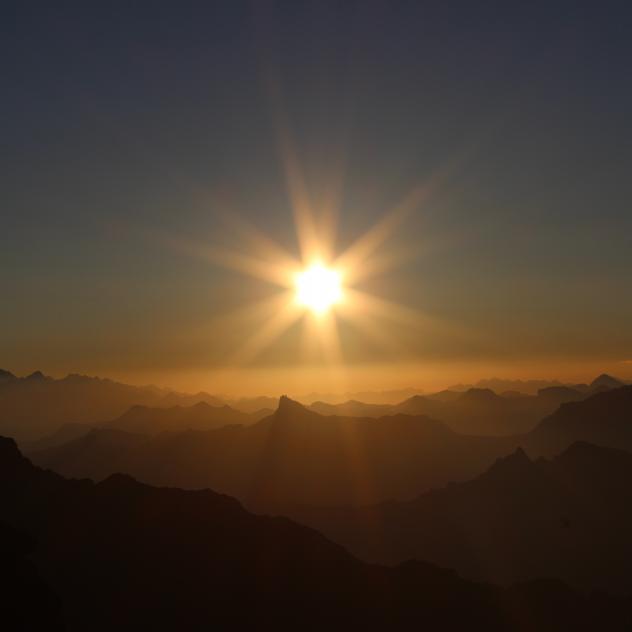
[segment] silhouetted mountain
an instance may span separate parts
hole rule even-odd
[[[504,391],[499,394],[503,398],[522,398],[529,397],[529,395],[521,392],[512,390],[507,390],[509,391]]]
[[[460,397],[463,391],[451,390],[444,390],[439,392],[427,395],[426,398],[431,400],[435,400],[445,402],[450,402],[454,401]],[[467,390],[466,388],[462,390]]]
[[[379,391],[372,391],[370,390],[340,393],[324,393],[314,392],[295,397],[296,400],[308,406],[315,402],[320,402],[333,405],[345,403],[351,400],[374,405],[392,405],[410,397],[421,394],[422,390],[414,388],[402,388],[402,389]]]
[[[117,419],[101,425],[99,427],[117,429],[133,433],[150,434],[188,430],[209,430],[232,424],[249,425],[258,421],[272,412],[271,410],[262,410],[249,414],[238,411],[226,405],[219,407],[212,406],[203,401],[187,407],[179,406],[171,408],[154,408],[138,405],[132,407]]]
[[[309,406],[309,409],[319,414],[329,416],[333,415],[344,416],[367,417],[378,417],[392,413],[392,405],[370,404],[361,402],[354,400],[350,400],[339,404],[332,404],[320,401],[314,402]]]
[[[154,387],[138,387],[119,383],[109,380],[72,374],[62,379],[52,379],[37,371],[26,377],[0,379],[0,433],[14,437],[21,441],[34,440],[55,432],[64,424],[79,423],[91,425],[105,422],[121,415],[133,405],[159,406],[164,407],[184,403],[190,404],[207,400],[202,396],[208,396],[208,404],[223,403],[205,394],[193,397],[170,392]]]
[[[530,433],[503,437],[468,436],[456,433],[445,424],[426,416],[395,415],[376,418],[322,416],[283,396],[275,413],[250,426],[230,426],[208,431],[168,432],[153,436],[125,432],[114,428],[95,430],[88,435],[48,449],[28,452],[36,463],[69,476],[99,479],[118,471],[127,472],[148,483],[191,488],[210,487],[235,496],[252,507],[283,507],[286,503],[331,504],[368,504],[390,499],[409,499],[430,488],[468,479],[481,473],[498,457],[510,453],[522,444],[532,454],[552,455],[560,452],[579,439],[602,445],[632,449],[632,387],[623,387],[573,403],[564,404]],[[508,401],[489,392],[471,391],[461,396],[469,410]],[[426,405],[425,397],[408,400],[407,405]],[[440,401],[431,405],[444,406]]]
[[[488,388],[471,388],[464,392],[445,391],[434,396],[414,396],[394,406],[378,406],[352,401],[336,405],[324,404],[320,402],[315,403],[309,408],[321,414],[376,417],[396,414],[425,415],[443,422],[455,431],[463,434],[508,436],[522,434],[530,431],[545,417],[551,414],[563,403],[584,399],[594,393],[594,389],[588,387],[583,392],[567,386],[553,386],[538,390],[537,395],[501,396]],[[598,389],[610,390],[606,383],[615,384],[598,378]]]
[[[170,408],[153,408],[139,405],[133,406],[117,419],[101,424],[64,424],[55,432],[40,439],[28,442],[22,441],[20,446],[27,452],[42,450],[58,446],[83,436],[96,429],[114,429],[136,434],[154,435],[163,432],[179,432],[189,430],[209,430],[233,424],[250,425],[270,414],[271,410],[262,410],[249,414],[234,410],[228,406],[214,407],[202,401],[189,407],[177,406]]]
[[[501,397],[489,389],[479,389],[473,388],[461,393],[445,392],[439,397],[416,395],[394,406],[382,406],[370,405],[352,401],[337,405],[329,405],[318,402],[312,405],[311,410],[327,415],[368,416],[374,417],[397,414],[416,415],[425,415],[441,421],[457,432],[464,434],[483,435],[509,435],[527,432],[535,426],[542,418],[555,410],[560,402],[552,397],[529,396],[513,397]]]
[[[46,376],[39,370],[35,371],[24,378],[25,381],[37,382],[41,382],[52,381],[53,378]]]
[[[585,441],[603,446],[626,449],[632,452],[632,386],[626,386],[593,395],[581,401],[562,404],[558,410],[544,420],[530,433],[526,444],[534,453],[549,455],[559,452],[575,441]]]
[[[17,379],[15,375],[8,371],[1,369],[0,370],[0,383],[9,381]]]
[[[490,389],[497,393],[501,393],[504,391],[515,391],[529,395],[535,395],[541,389],[551,387],[563,386],[562,383],[556,380],[517,380],[493,378],[481,379],[473,386],[480,389]]]
[[[611,389],[618,388],[625,385],[625,383],[607,374],[602,374],[591,382],[590,387],[593,390],[599,390],[604,388]]]
[[[87,434],[97,427],[89,424],[69,423],[61,426],[54,432],[38,439],[30,441],[19,441],[20,448],[26,453],[39,450],[43,450],[58,446],[70,441],[74,440]]]
[[[558,578],[577,586],[632,592],[632,486],[632,454],[583,443],[576,443],[552,461],[531,461],[522,449],[500,459],[487,471],[472,481],[453,485],[424,494],[413,501],[384,503],[373,507],[323,510],[295,507],[292,516],[318,529],[362,558],[372,562],[395,563],[414,558],[452,567],[468,578],[503,583],[521,581],[546,576]]]
[[[225,402],[221,399],[203,391],[197,393],[192,395],[174,391],[169,391],[159,401],[159,407],[166,408],[178,406],[192,406],[198,403],[205,403],[214,407],[220,407],[225,405]]]
[[[234,500],[207,490],[193,491],[150,487],[119,473],[96,485],[87,480],[69,480],[35,467],[20,455],[13,441],[0,438],[0,519],[29,532],[38,543],[32,558],[41,574],[60,596],[68,630],[98,632],[150,630],[161,631],[275,629],[330,630],[407,630],[417,628],[452,630],[472,629],[493,632],[559,630],[560,621],[573,630],[624,630],[630,621],[628,602],[603,595],[585,596],[555,582],[541,582],[515,586],[507,590],[461,580],[455,573],[416,561],[392,568],[364,564],[316,532],[286,519],[250,515]],[[28,629],[56,629],[37,626]]]
[[[29,454],[35,462],[68,476],[99,478],[118,471],[127,472],[146,482],[189,488],[210,487],[234,496],[253,507],[299,502],[319,504],[377,502],[391,498],[412,498],[422,490],[454,480],[465,480],[483,471],[498,455],[510,452],[517,445],[512,438],[462,436],[452,431],[445,424],[423,416],[396,415],[377,419],[320,415],[283,396],[276,412],[251,426],[230,426],[206,432],[163,433],[153,438],[119,432],[97,430],[87,436],[54,448]]]
[[[492,390],[487,388],[483,389],[479,388],[472,388],[462,394],[458,401],[465,403],[492,405],[496,404],[503,399]]]
[[[538,392],[538,397],[552,402],[553,404],[558,406],[564,403],[572,401],[578,401],[586,397],[585,393],[582,392],[567,386],[556,386],[540,389]]]
[[[232,408],[245,413],[257,413],[262,410],[269,410],[271,413],[276,407],[278,402],[278,398],[264,396],[259,397],[243,398],[238,398],[234,399],[228,398],[224,402],[232,407]]]

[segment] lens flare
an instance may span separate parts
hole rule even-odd
[[[316,314],[322,314],[328,311],[332,306],[341,301],[343,293],[340,274],[335,270],[328,268],[317,262],[296,275],[295,283],[296,289],[296,299],[298,304],[307,308]]]

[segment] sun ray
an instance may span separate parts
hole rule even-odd
[[[419,310],[409,308],[401,304],[390,301],[356,289],[347,289],[346,292],[350,299],[343,305],[347,313],[355,312],[354,321],[356,325],[364,321],[364,317],[369,314],[387,321],[398,324],[405,328],[411,333],[415,333],[420,340],[431,340],[435,335],[450,336],[455,339],[461,339],[463,343],[476,341],[471,330],[444,317],[438,318]],[[343,316],[344,312],[342,308],[339,311]]]
[[[416,310],[408,308],[398,303],[393,302],[356,289],[347,289],[347,293],[349,297],[349,305],[358,312],[363,312],[370,313],[388,320],[419,329],[423,324],[423,320],[427,322],[431,319],[425,318]]]
[[[306,182],[298,156],[298,152],[291,133],[288,119],[281,105],[280,88],[277,84],[274,114],[276,131],[281,160],[285,175],[286,185],[290,201],[302,259],[310,260],[321,256],[316,221],[311,205]]]
[[[358,267],[354,266],[352,270],[346,268],[344,276],[347,285],[355,285],[370,278],[374,278],[388,272],[401,267],[405,264],[414,260],[420,257],[420,250],[419,246],[403,246],[399,245],[397,251],[383,252],[370,255]]]
[[[341,366],[343,362],[341,345],[337,321],[334,314],[330,312],[321,316],[318,329],[319,331],[321,347],[325,357],[329,364],[335,366]]]
[[[402,221],[415,209],[420,205],[427,193],[427,188],[423,186],[417,186],[398,205],[383,215],[381,219],[345,250],[335,261],[335,265],[346,273],[351,283],[355,280],[355,276],[362,268],[364,263],[388,238]]]
[[[287,260],[268,260],[245,254],[222,247],[209,245],[189,239],[173,236],[160,235],[160,240],[171,250],[182,253],[189,257],[211,262],[264,281],[283,287],[292,287],[294,275],[300,264],[293,259]]]
[[[289,269],[300,267],[300,261],[294,256],[289,251],[276,241],[253,225],[241,215],[233,211],[223,215],[223,220],[230,229],[232,233],[238,234],[251,249],[258,254],[261,259],[267,261],[273,261],[278,265],[287,267]]]
[[[212,320],[210,327],[219,329],[221,331],[239,326],[248,327],[258,327],[261,322],[272,317],[288,303],[288,291],[277,292],[272,295],[255,301],[250,301],[239,307],[228,311]]]
[[[229,364],[238,365],[246,364],[252,361],[272,344],[300,318],[301,312],[292,301],[291,297],[286,296],[287,299],[281,308],[257,329],[255,333],[242,344],[229,360]]]
[[[359,314],[353,310],[340,309],[338,313],[340,317],[362,333],[365,337],[385,351],[392,355],[402,358],[413,355],[411,349],[396,338],[373,314],[365,311]]]

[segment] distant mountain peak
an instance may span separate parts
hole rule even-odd
[[[14,439],[6,437],[0,436],[0,457],[3,459],[10,455],[19,455],[20,453],[18,449],[17,444]]]
[[[472,402],[489,402],[498,400],[501,397],[492,390],[488,388],[471,388],[464,393],[459,399],[459,401]]]
[[[589,466],[594,468],[598,468],[612,466],[614,461],[621,460],[632,462],[632,455],[627,451],[615,448],[599,446],[587,441],[577,440],[555,458],[555,462],[564,464],[573,463],[581,464],[585,467]]]
[[[617,388],[625,385],[624,383],[618,379],[606,373],[600,375],[591,382],[590,385],[591,388],[598,388],[602,387],[613,388]]]
[[[520,476],[527,472],[534,470],[535,466],[534,462],[530,459],[522,447],[518,447],[515,451],[507,456],[499,458],[496,461],[483,476],[490,478],[496,478],[502,480],[511,479],[517,475]]]
[[[296,413],[301,413],[303,414],[309,412],[303,405],[285,395],[282,395],[279,400],[278,408],[277,409],[277,413],[283,414]]]
[[[192,405],[193,409],[198,411],[207,410],[208,410],[214,407],[205,401],[200,401]],[[226,405],[221,408],[230,408]]]
[[[38,381],[42,381],[48,378],[40,371],[38,370],[25,377],[26,380]]]
[[[18,464],[25,460],[18,448],[17,444],[14,439],[0,436],[0,468],[4,471],[11,470]]]
[[[108,476],[102,481],[98,483],[99,487],[111,488],[135,486],[141,487],[144,484],[139,483],[135,478],[130,475],[123,473],[118,473],[118,472]]]
[[[532,464],[531,460],[528,456],[523,448],[520,445],[514,452],[507,456],[500,459],[506,463],[527,464]]]
[[[16,379],[16,376],[12,373],[11,372],[6,370],[0,369],[0,381],[2,381]]]

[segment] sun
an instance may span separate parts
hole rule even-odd
[[[235,367],[252,363],[296,324],[301,322],[300,343],[300,361],[312,365],[318,356],[324,358],[335,373],[345,365],[341,333],[355,329],[388,352],[407,353],[398,340],[402,326],[417,331],[420,319],[419,312],[370,293],[363,286],[367,281],[406,261],[412,253],[404,247],[395,252],[380,252],[383,245],[403,219],[423,203],[435,185],[430,182],[420,182],[370,227],[350,241],[340,250],[336,247],[342,188],[337,176],[323,193],[322,208],[316,207],[309,198],[303,172],[290,136],[281,133],[282,151],[298,249],[288,249],[269,235],[259,230],[232,209],[221,214],[231,232],[237,234],[243,242],[237,248],[192,241],[171,235],[166,238],[168,245],[178,251],[226,267],[275,287],[275,291],[217,319],[217,329],[226,328],[227,335],[238,327],[244,328],[243,339],[226,360],[227,364]]]
[[[323,314],[330,310],[333,306],[341,301],[343,296],[341,278],[340,273],[319,263],[316,263],[297,274],[295,280],[296,300],[298,304],[304,306],[315,314]]]

